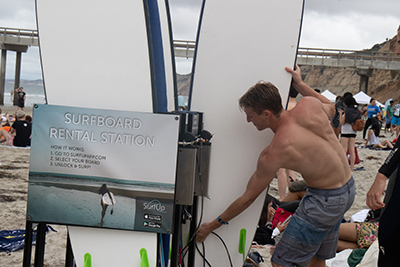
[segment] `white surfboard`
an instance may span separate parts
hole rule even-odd
[[[107,193],[102,196],[102,202],[107,205],[110,206],[114,205],[116,204],[116,200],[114,194],[111,192]]]
[[[171,21],[169,10],[168,1],[162,0],[158,0],[158,5],[160,18],[160,22],[162,38],[162,42],[164,58],[165,74],[166,83],[167,101],[167,110],[171,111],[175,110],[175,105],[177,93],[176,75],[175,66],[175,60],[172,54],[174,50],[173,44],[173,40],[170,21]]]
[[[153,112],[152,86],[154,86],[154,74],[149,55],[148,21],[146,21],[145,12],[146,6],[144,1],[135,1],[119,0],[106,2],[73,0],[64,2],[56,2],[49,0],[36,0],[37,24],[39,35],[39,43],[46,97],[49,104],[130,111]],[[150,266],[155,266],[157,257],[157,235],[153,233],[111,230],[91,228],[68,227],[73,251],[77,266],[83,266],[84,254],[90,252],[93,266],[140,266],[140,248],[146,248]],[[169,102],[173,102],[173,81],[171,44],[169,40],[164,43],[166,85],[168,92]],[[163,35],[169,35],[167,17],[164,0],[159,0],[161,26]],[[99,244],[111,244],[106,247],[99,246]]]
[[[192,111],[204,112],[204,128],[213,133],[208,191],[210,199],[205,199],[203,222],[211,221],[219,215],[238,197],[245,191],[248,180],[254,171],[259,154],[272,141],[273,133],[269,129],[259,133],[251,124],[246,123],[245,114],[240,112],[237,100],[253,85],[259,80],[271,81],[280,91],[285,108],[292,76],[285,71],[284,66],[294,67],[302,18],[303,0],[270,0],[260,1],[254,0],[233,2],[226,0],[206,1],[202,13],[197,42],[197,50],[194,61],[192,94],[190,103]],[[234,266],[243,266],[243,255],[238,252],[240,232],[244,227],[247,231],[245,252],[249,249],[256,229],[265,196],[263,193],[248,209],[225,225],[216,230],[228,247]],[[217,237],[210,235],[205,241],[206,258],[212,266],[230,266],[224,247]],[[204,260],[196,253],[196,266],[202,266]]]

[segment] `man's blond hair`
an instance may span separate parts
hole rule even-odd
[[[260,81],[251,87],[239,100],[239,107],[243,110],[246,108],[252,108],[257,114],[261,114],[265,110],[270,110],[275,116],[279,117],[283,109],[281,97],[278,90],[272,83]]]

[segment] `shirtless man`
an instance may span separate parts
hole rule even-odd
[[[210,233],[234,218],[251,205],[254,201],[271,182],[279,168],[287,168],[301,173],[309,187],[299,207],[289,223],[271,258],[273,266],[325,266],[325,260],[335,256],[340,224],[343,216],[353,203],[355,194],[355,188],[347,160],[340,144],[329,123],[329,119],[334,115],[335,109],[329,100],[312,89],[302,81],[299,66],[294,70],[285,68],[293,77],[293,87],[304,96],[293,109],[287,111],[283,109],[280,95],[276,87],[269,83],[258,83],[249,89],[239,100],[239,105],[246,114],[247,121],[251,123],[260,131],[270,128],[275,134],[273,140],[260,154],[255,171],[249,180],[245,192],[238,198],[217,218],[210,222],[202,224],[197,232],[196,242],[203,242]]]

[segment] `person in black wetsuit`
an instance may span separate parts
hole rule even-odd
[[[400,238],[400,174],[398,171],[400,164],[400,150],[399,152],[400,143],[399,138],[393,149],[379,170],[374,182],[367,194],[367,205],[373,210],[382,208],[378,238],[379,242],[379,252],[378,267],[392,267],[399,266],[398,245]],[[396,53],[400,56],[400,25],[397,32],[398,49]],[[382,203],[381,197],[386,186],[386,179],[390,179],[388,184],[385,198]]]
[[[398,266],[398,242],[400,239],[400,174],[398,171],[400,164],[400,138],[396,143],[394,148],[389,155],[379,170],[374,182],[367,194],[367,205],[373,210],[381,208],[383,212],[380,219],[380,224],[378,237],[380,250],[379,255],[378,266],[383,267]],[[390,179],[388,184],[385,198],[383,202],[381,201],[381,197],[386,185],[386,179]]]

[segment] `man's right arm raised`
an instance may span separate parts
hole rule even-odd
[[[332,118],[335,113],[335,106],[326,97],[319,93],[318,93],[310,87],[302,80],[301,75],[301,71],[298,65],[296,65],[296,69],[294,70],[288,67],[284,69],[292,75],[293,83],[293,87],[303,96],[310,96],[316,98],[321,101],[323,105],[323,109],[326,114],[327,114],[328,118]]]

